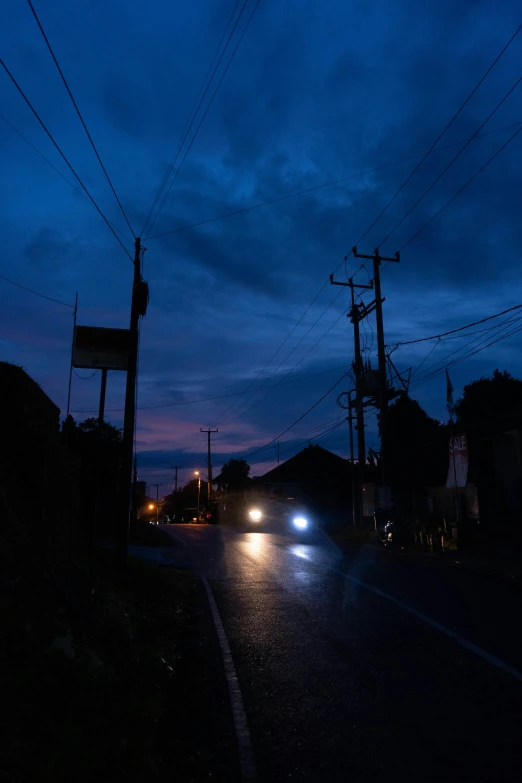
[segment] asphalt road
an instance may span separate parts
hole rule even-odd
[[[168,526],[187,546],[187,559],[208,579],[226,632],[243,697],[259,778],[264,781],[398,781],[505,781],[522,781],[522,631],[521,596],[502,583],[445,566],[416,561],[371,547],[337,547],[324,536],[305,544],[280,535],[207,526]]]

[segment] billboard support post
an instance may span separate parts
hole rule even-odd
[[[98,428],[101,428],[104,420],[104,416],[105,404],[106,393],[107,375],[108,371],[107,368],[102,368],[101,373],[102,371],[100,394],[99,412],[98,421]]]
[[[72,383],[73,362],[76,333],[76,326],[78,303],[78,293],[76,293],[73,320],[73,336],[71,350],[71,355],[69,371],[68,391],[66,421],[65,442],[65,446],[67,449],[68,439],[68,423],[67,421],[70,414],[71,391]]]

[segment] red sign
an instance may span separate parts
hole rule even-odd
[[[448,474],[446,487],[465,487],[467,483],[468,465],[468,447],[467,436],[464,434],[458,434],[450,438],[449,445],[449,457]]]

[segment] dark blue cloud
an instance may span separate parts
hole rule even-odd
[[[139,403],[144,406],[218,396],[244,390],[263,368],[333,270],[397,190],[417,161],[395,163],[405,157],[426,151],[519,24],[515,6],[453,0],[342,3],[263,0],[151,234],[156,234],[389,163],[394,165],[309,194],[146,242],[145,273],[151,285],[151,305],[142,326]],[[82,0],[72,5],[60,1],[36,7],[135,230],[140,231],[162,177],[174,153],[233,4],[232,0],[198,3]],[[518,166],[522,133],[467,190],[403,251],[401,263],[383,272],[386,330],[389,343],[451,328],[518,303],[520,230]],[[132,265],[95,211],[0,119],[0,152],[3,180],[1,220],[3,274],[27,286],[69,303],[79,291],[81,323],[127,326]],[[219,419],[218,459],[263,445],[304,412],[335,381],[335,372],[255,395],[140,412],[138,448],[182,463],[205,458],[198,428]],[[3,56],[106,216],[132,241],[27,6],[10,0],[3,12]],[[72,312],[0,282],[9,303],[0,315],[3,358],[21,362],[61,407],[65,406]],[[350,323],[342,317],[350,305],[346,290],[291,356],[284,359],[338,293],[328,287],[254,386],[317,372],[352,361]],[[404,245],[513,132],[509,129],[475,140],[382,248],[389,253]],[[442,140],[443,145],[470,137],[518,76],[522,38],[515,41]],[[433,153],[363,242],[360,250],[373,251],[454,155],[457,147]],[[4,74],[0,74],[3,113],[68,179],[75,180]],[[456,392],[471,379],[501,366],[522,375],[519,334],[452,369]],[[432,415],[444,417],[444,381],[436,377],[413,392]],[[340,415],[333,394],[284,438],[292,438]],[[73,381],[73,409],[96,410],[100,378]],[[483,131],[522,121],[519,87]],[[121,425],[124,376],[110,373],[107,404],[112,421]],[[394,356],[400,369],[420,363],[432,345],[402,347]],[[347,454],[347,432],[343,427],[328,435],[327,446]],[[376,445],[375,425],[369,420],[368,441]],[[365,355],[374,358],[370,326]],[[360,264],[350,259],[345,270],[351,275]],[[338,322],[314,349],[314,344],[338,318]]]

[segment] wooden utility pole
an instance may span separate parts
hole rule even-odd
[[[102,374],[101,378],[100,397],[99,408],[98,425],[100,429],[104,421],[105,400],[106,396],[107,372],[108,372],[107,368],[102,368],[101,372]]]
[[[351,393],[350,391],[348,394],[348,415],[347,420],[349,424],[350,448],[351,485],[352,493],[352,523],[355,528],[356,526],[356,521],[357,513],[356,509],[357,505],[355,487],[355,463],[354,456],[353,433],[353,413]]]
[[[347,283],[333,281],[333,275],[330,275],[330,281],[332,285],[338,285],[350,287],[351,291],[351,308],[349,316],[354,328],[354,357],[355,391],[356,395],[355,402],[357,421],[358,455],[359,471],[362,472],[362,466],[366,463],[364,425],[363,394],[362,382],[363,378],[363,366],[360,343],[360,333],[359,322],[373,311],[373,305],[367,307],[362,304],[358,305],[355,302],[355,288],[369,290],[373,290],[373,280],[369,285],[354,284],[351,277]]]
[[[138,480],[137,457],[134,453],[133,470],[132,497],[131,498],[131,513],[138,519],[139,508],[138,510],[137,486]]]
[[[375,291],[375,303],[377,334],[379,383],[379,400],[381,451],[381,483],[386,484],[386,447],[387,425],[388,399],[387,366],[385,348],[382,306],[383,301],[381,293],[380,272],[381,261],[392,262],[400,262],[400,256],[398,251],[394,257],[382,257],[376,248],[373,255],[359,254],[354,246],[352,251],[355,258],[369,259],[373,261],[373,276]]]
[[[360,334],[359,323],[370,315],[376,308],[376,301],[375,299],[367,305],[363,303],[357,304],[354,303],[349,314],[350,319],[354,327],[354,347],[356,359],[355,365],[356,387],[356,404],[358,444],[359,476],[361,483],[364,481],[364,473],[366,462],[364,411],[365,404],[364,399],[367,396],[371,396],[365,386],[364,369],[360,344]]]
[[[207,433],[208,439],[208,462],[207,466],[208,494],[208,504],[209,508],[212,498],[212,473],[211,450],[211,434],[219,431],[218,429],[214,430],[209,429],[205,430],[200,428],[200,432],[204,432]]]
[[[373,290],[373,281],[366,285],[355,284],[352,277],[346,283],[334,281],[332,273],[330,279],[331,284],[349,287],[351,291],[351,308],[349,316],[354,328],[354,363],[355,385],[355,404],[356,418],[358,466],[357,470],[358,500],[357,506],[361,506],[360,489],[363,479],[364,466],[366,462],[364,423],[364,412],[363,399],[364,395],[363,384],[363,365],[361,353],[359,324],[361,320],[371,313],[373,309],[373,304],[367,307],[363,304],[355,304],[355,289]],[[352,476],[355,470],[354,462],[352,458]],[[350,398],[350,406],[352,406],[351,397]],[[354,525],[355,523],[355,511],[354,513]],[[351,439],[353,436],[350,431]],[[350,408],[350,417],[352,412]]]
[[[78,304],[78,293],[76,293],[74,310],[73,315],[73,333],[71,349],[71,354],[69,371],[68,390],[67,405],[65,437],[65,446],[67,449],[68,441],[69,425],[68,420],[70,413],[71,394],[73,365],[73,359],[76,335],[76,328]]]
[[[97,431],[98,446],[101,454],[102,446],[102,427],[104,420],[104,416],[107,376],[108,368],[102,368],[99,408]],[[101,513],[100,503],[101,487],[101,480],[100,463],[98,462],[96,466],[96,494],[92,540],[92,546],[91,555],[94,551],[96,540],[96,534],[99,524]]]
[[[136,238],[135,243],[134,268],[130,320],[129,351],[127,369],[123,435],[121,447],[119,512],[117,543],[117,553],[120,564],[126,566],[127,560],[131,505],[133,464],[133,450],[135,426],[135,413],[138,351],[139,317],[145,315],[148,302],[148,285],[142,280],[141,271],[141,259],[142,251],[140,238]]]
[[[177,466],[173,466],[173,467],[175,471],[175,493],[179,492],[178,491],[178,470],[184,466],[180,466],[176,465]]]

